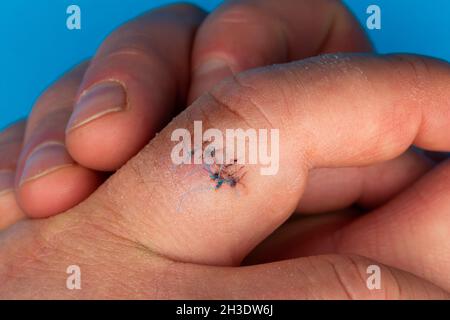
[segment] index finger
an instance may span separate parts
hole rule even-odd
[[[344,56],[329,55],[298,62],[256,70],[239,75],[224,82],[195,103],[171,123],[139,154],[110,179],[96,195],[96,203],[104,203],[95,218],[105,221],[104,207],[115,213],[123,232],[151,250],[175,260],[218,265],[236,265],[255,246],[272,232],[290,216],[303,192],[310,168],[368,165],[397,157],[413,143],[425,149],[438,150],[450,150],[450,137],[448,133],[450,105],[450,66],[446,63],[421,57],[356,55]],[[263,175],[261,169],[267,169],[268,163],[243,164],[244,175],[233,184],[227,179],[242,166],[235,164],[225,172],[218,170],[203,170],[205,162],[175,165],[171,155],[178,141],[171,141],[173,131],[186,128],[195,140],[194,120],[202,121],[203,129],[215,129],[226,137],[227,129],[279,130],[279,162],[277,158],[276,139],[252,147],[270,150],[270,155],[263,152],[279,170],[272,175]]]
[[[178,104],[183,104],[189,82],[189,70],[191,45],[196,29],[203,19],[205,13],[200,8],[187,4],[173,4],[149,12],[125,24],[106,38],[91,62],[83,78],[66,131],[66,144],[72,158],[85,167],[103,171],[112,171],[117,169],[140,150],[172,117]]]

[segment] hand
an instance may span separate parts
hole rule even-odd
[[[7,163],[0,163],[0,169],[8,167],[3,189],[16,190],[16,198],[10,191],[7,197],[0,198],[0,206],[7,207],[3,219],[3,228],[26,214],[31,218],[47,217],[64,211],[85,200],[104,180],[108,171],[114,171],[135,155],[162,128],[187,105],[222,79],[250,68],[292,61],[327,52],[370,51],[371,46],[357,22],[338,1],[257,0],[225,3],[209,16],[198,8],[188,5],[173,5],[149,12],[114,31],[104,42],[91,62],[82,64],[61,79],[39,98],[27,123],[25,138],[21,153],[23,127],[15,129],[14,142],[0,148],[2,154],[8,155]],[[419,176],[414,171],[409,180]]]
[[[320,212],[334,209],[343,208],[359,199],[359,203],[367,207],[379,206],[384,203],[405,187],[420,176],[430,168],[429,164],[415,154],[409,152],[396,159],[377,165],[371,166],[364,168],[350,168],[328,169],[314,169],[310,170],[310,177],[298,209],[304,212]],[[34,235],[42,234],[46,237],[55,233],[64,232],[65,235],[59,239],[54,239],[57,237],[51,237],[50,245],[54,247],[62,250],[66,247],[71,245],[71,238],[75,243],[80,237],[79,233],[83,233],[83,236],[94,233],[100,235],[100,231],[104,229],[102,224],[93,227],[92,221],[87,221],[83,220],[84,216],[77,213],[72,213],[70,219],[61,217],[58,219],[50,220],[48,224],[39,222],[27,223],[25,228],[22,226],[10,231],[10,235],[4,235],[5,238],[13,239],[18,236],[16,233],[25,236],[19,241],[9,240],[8,244],[18,245],[18,248],[10,247],[5,256],[10,256],[19,253],[25,258],[33,255],[32,248],[41,247],[46,245],[39,238],[33,238]],[[306,250],[303,246],[294,246],[292,240],[298,241],[298,238],[310,238],[313,233],[316,237],[315,241],[308,240],[314,244],[318,242],[317,238],[322,237],[323,233],[317,232],[317,229],[325,229],[325,234],[335,231],[349,220],[349,214],[344,215],[330,216],[320,217],[314,220],[315,228],[311,228],[303,222],[301,226],[295,221],[291,224],[286,225],[287,232],[280,232],[264,243],[249,260],[255,262],[259,260],[269,260],[282,257],[297,256],[301,255],[303,251],[307,256],[310,249]],[[103,262],[107,261],[111,258],[111,275],[118,275],[124,272],[121,276],[122,280],[123,275],[127,274],[126,266],[123,266],[122,261],[117,261],[110,255],[103,255]],[[241,53],[239,48],[244,48],[244,44],[251,43],[250,39],[254,39],[254,34],[247,38],[242,37],[245,41],[239,46],[229,48],[229,45],[223,48],[232,51],[229,56],[234,57],[236,50],[248,60],[248,56],[255,57],[255,52],[243,49]],[[204,78],[203,85],[207,90],[213,84],[216,77],[218,81],[222,76],[223,70],[219,72],[214,69],[199,78]],[[235,278],[236,282],[222,283],[219,280],[219,285],[234,289],[235,283],[241,280],[243,284],[250,284],[255,281],[250,277],[247,279],[243,279],[234,273],[228,272],[224,276],[227,280],[231,280],[230,277]],[[163,263],[159,264],[157,259],[151,259],[155,267],[152,271],[157,275],[164,273],[164,269],[167,264]],[[197,276],[197,280],[201,279],[208,274],[197,275],[204,272],[203,268],[195,268],[197,272],[187,275],[186,281],[189,282],[189,279],[193,279]],[[356,27],[351,30],[357,30],[356,34],[351,37],[347,37],[341,36],[340,46],[344,47],[343,40],[353,39],[348,43],[357,43],[357,36],[360,32]],[[320,262],[324,270],[328,264],[327,259],[321,259],[324,257],[319,257],[319,259],[313,258],[311,260]],[[50,90],[50,96],[55,95],[59,92],[66,90],[66,86],[60,86],[58,90]],[[373,177],[380,175],[389,179],[384,179],[383,184],[373,181]],[[122,293],[116,289],[111,292],[103,291],[103,294],[113,294],[117,297]],[[121,259],[128,255],[123,251],[127,251],[122,246],[118,246],[122,255],[118,255]],[[242,293],[245,296],[256,296],[257,293],[243,290]],[[107,280],[103,285],[98,284],[98,290],[101,292],[104,285],[109,286],[110,281]],[[298,291],[294,290],[291,294],[295,297],[299,298],[303,296]],[[16,264],[11,263],[12,274],[21,272],[15,268]],[[20,127],[16,130],[12,130],[15,136],[20,137],[21,132]],[[149,291],[153,294],[155,282],[150,282]],[[217,39],[227,38],[228,37],[217,37],[211,36],[210,43]],[[80,181],[85,182],[84,186],[89,185],[87,182],[96,180],[80,179]],[[61,256],[62,261],[70,260],[70,255],[65,256]],[[9,142],[8,147],[14,147],[18,149],[18,143],[13,144]],[[65,229],[71,225],[75,225],[74,229],[67,233],[67,229]],[[240,37],[240,33],[232,32],[228,32],[229,38],[232,34],[235,38],[237,33]],[[57,261],[58,254],[53,254],[52,261]],[[260,272],[255,272],[252,270],[255,277],[261,277]],[[133,258],[131,261],[136,260],[137,266],[145,259],[137,260]],[[227,24],[227,28],[219,28],[225,34],[229,27]],[[144,274],[140,279],[134,275],[133,279],[140,281],[144,278]],[[341,19],[344,21],[355,23],[353,19]],[[293,268],[297,267],[296,262],[289,262]],[[266,266],[261,271],[270,271],[270,267]],[[91,247],[87,251],[92,253],[97,251]],[[170,284],[164,283],[165,289],[170,289]],[[386,291],[374,292],[383,296]],[[334,292],[329,290],[326,294],[329,297]],[[231,43],[234,39],[228,39],[224,44]],[[243,29],[241,24],[237,23],[239,31]],[[31,240],[39,240],[29,244],[26,239]],[[289,267],[283,268],[283,272],[289,272]],[[230,10],[224,10],[225,13],[232,15]],[[58,190],[58,188],[46,188],[46,190]],[[109,232],[106,232],[105,239],[110,237]],[[21,252],[20,248],[25,249],[26,255]],[[367,261],[361,261],[358,257],[358,262],[365,264]],[[320,11],[313,11],[325,13],[330,11],[324,10]],[[218,271],[213,268],[208,268],[212,272]],[[93,272],[98,275],[102,276],[102,272]],[[327,179],[331,174],[335,179]],[[419,294],[424,294],[424,290],[419,290]],[[241,64],[249,63],[249,61],[242,61]],[[223,23],[216,23],[219,27],[224,24]],[[298,279],[300,285],[304,279]],[[212,282],[210,288],[214,288],[214,282]],[[239,54],[236,60],[239,61],[241,57]],[[99,248],[101,253],[106,248]],[[248,13],[253,10],[242,10]],[[260,251],[267,253],[261,256]],[[11,130],[7,136],[11,138]],[[313,287],[314,290],[320,289],[319,287]],[[74,91],[78,85],[73,85]],[[62,223],[66,228],[60,228]],[[360,51],[364,49],[355,49],[355,51]],[[178,266],[173,269],[179,271]],[[222,19],[226,22],[229,22],[228,19]],[[194,92],[191,96],[195,97],[195,89]],[[192,83],[195,84],[197,80],[193,80]],[[266,23],[261,28],[265,29]],[[268,10],[272,14],[274,10]],[[342,35],[346,33],[336,32]],[[335,294],[341,294],[339,290]],[[345,49],[337,50],[338,51],[345,51]],[[74,186],[81,185],[73,183]],[[67,194],[78,194],[73,192]],[[52,174],[59,174],[57,171]],[[38,191],[43,189],[35,188]],[[55,267],[58,264],[52,263]],[[298,17],[297,12],[294,17]],[[348,13],[343,15],[348,17]],[[207,79],[211,77],[211,82]],[[60,101],[64,101],[62,96]],[[49,184],[44,184],[44,186],[49,186]],[[73,223],[76,219],[78,223]],[[323,224],[321,220],[326,220]],[[27,230],[20,232],[17,230]],[[129,261],[126,257],[124,261]],[[273,267],[278,268],[278,264]],[[136,272],[135,267],[132,272]],[[241,70],[239,67],[236,72]],[[59,179],[60,186],[62,181]],[[331,280],[330,285],[334,282]],[[314,293],[312,290],[309,294]],[[222,48],[218,45],[218,49]],[[66,178],[63,182],[67,182]],[[318,294],[322,293],[318,290]],[[15,140],[20,141],[20,138]],[[91,280],[91,285],[94,283]],[[144,286],[139,289],[144,289]],[[67,295],[67,292],[62,293]],[[330,6],[336,8],[337,6]],[[211,17],[209,19],[214,21]],[[325,199],[328,201],[321,201]],[[16,234],[15,237],[11,235]],[[46,277],[44,271],[44,278]],[[260,47],[264,48],[264,45]],[[248,67],[252,67],[250,64]],[[56,105],[59,103],[53,103]],[[102,137],[99,135],[99,139]],[[80,248],[84,247],[80,245]],[[65,274],[61,276],[67,276]],[[252,289],[248,287],[246,289]],[[272,289],[276,289],[274,286]],[[258,294],[262,294],[260,291]],[[245,17],[244,13],[242,16]],[[213,22],[211,25],[214,26]],[[51,111],[49,114],[52,115]],[[269,59],[269,64],[271,63]],[[334,183],[329,183],[333,181]]]
[[[395,159],[413,144],[428,150],[450,150],[450,141],[445,129],[450,125],[450,120],[444,115],[450,112],[450,67],[447,63],[412,56],[329,55],[287,64],[253,70],[228,79],[203,96],[177,117],[135,157],[125,165],[83,203],[65,213],[46,220],[29,220],[15,225],[0,237],[0,297],[92,298],[364,298],[450,298],[449,232],[450,210],[449,162],[444,162],[385,204],[336,228],[323,228],[317,237],[307,237],[295,245],[300,258],[267,264],[237,267],[245,256],[289,217],[304,193],[309,173],[314,169],[364,166]],[[194,120],[202,121],[205,128],[280,129],[280,163],[278,175],[266,176],[260,174],[261,165],[244,165],[245,175],[234,187],[226,184],[214,191],[215,183],[199,164],[174,166],[170,155],[175,143],[170,140],[173,130],[181,128],[192,130]],[[73,264],[81,266],[83,290],[71,292],[65,288],[66,267]],[[366,286],[366,267],[373,264],[381,267],[381,290],[369,290]],[[307,232],[310,226],[304,225],[300,232]],[[328,198],[317,196],[325,204]]]

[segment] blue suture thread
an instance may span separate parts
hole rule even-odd
[[[203,168],[208,172],[209,176],[212,180],[216,182],[216,184],[214,188],[216,190],[220,188],[224,183],[227,184],[232,187],[235,187],[237,183],[236,179],[232,177],[231,178],[227,178],[222,176],[222,171],[224,167],[223,163],[222,165],[221,163],[220,168],[218,172],[213,172],[213,171],[210,164],[203,164]],[[195,153],[196,149],[194,148],[185,156],[190,157],[192,157]],[[211,156],[214,157],[215,155],[215,148],[213,148],[210,152]],[[176,169],[177,165],[172,165],[171,169],[172,171]],[[192,173],[184,177],[185,178],[192,174]]]
[[[207,164],[204,164],[204,169],[208,172],[211,179],[216,182],[215,189],[216,190],[220,188],[224,183],[229,185],[232,187],[236,186],[236,179],[232,178],[226,178],[222,176],[222,172],[224,165],[222,164],[221,163],[219,171],[215,173],[211,169],[211,165]]]
[[[211,168],[211,165],[204,163],[202,168],[208,172],[209,176],[212,180],[216,181],[216,185],[213,187],[207,187],[201,186],[187,191],[181,195],[179,203],[178,203],[176,211],[181,212],[183,202],[188,195],[192,193],[204,191],[209,190],[217,190],[225,183],[231,186],[231,187],[235,187],[237,183],[238,179],[234,178],[228,178],[222,177],[222,171],[225,166],[222,164],[219,169],[219,171],[215,173]],[[214,156],[215,154],[214,148],[211,152],[211,155]],[[194,173],[192,172],[184,178]],[[237,189],[237,194],[239,197],[239,192]],[[195,153],[192,149],[191,154]]]

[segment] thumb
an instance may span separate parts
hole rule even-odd
[[[98,190],[91,200],[100,206],[96,217],[109,223],[113,230],[157,253],[175,260],[215,265],[238,265],[246,254],[290,216],[302,195],[309,170],[313,168],[357,166],[367,165],[394,158],[402,154],[413,142],[420,147],[435,150],[450,150],[450,138],[444,129],[450,125],[450,119],[441,115],[450,113],[450,68],[448,64],[429,59],[407,56],[376,57],[367,55],[337,56],[333,55],[252,71],[224,81],[207,95],[203,96],[173,121],[135,157]],[[239,141],[246,142],[244,152],[239,151]],[[180,158],[191,160],[186,163],[176,163]],[[220,164],[223,156],[228,160],[225,165]],[[233,133],[238,133],[239,138],[229,137]],[[211,142],[202,139],[212,137]],[[182,136],[188,131],[189,137]]]

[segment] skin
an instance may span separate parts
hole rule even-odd
[[[16,189],[18,205],[30,218],[41,218],[60,213],[81,202],[101,184],[105,175],[98,171],[111,171],[120,167],[146,145],[150,139],[176,115],[180,112],[180,106],[187,106],[202,93],[207,91],[216,83],[230,75],[255,67],[296,60],[322,53],[333,52],[371,51],[371,46],[357,22],[338,1],[302,1],[284,0],[282,5],[274,0],[226,2],[209,16],[199,8],[189,5],[173,5],[149,12],[116,30],[104,41],[89,65],[84,64],[67,74],[45,92],[38,100],[28,120],[23,150],[17,164],[16,179]],[[128,109],[124,112],[112,112],[72,129],[73,115],[77,113],[76,101],[97,84],[112,80],[127,88]],[[49,140],[57,141],[66,146],[65,156],[71,156],[73,165],[53,171],[47,175],[21,183],[24,164],[32,151]],[[227,63],[218,67],[217,60]],[[312,32],[317,37],[309,37]]]
[[[448,232],[447,165],[446,161],[430,171],[431,164],[414,153],[404,152],[413,144],[429,150],[448,151],[450,142],[444,134],[450,107],[448,97],[450,68],[447,63],[411,56],[330,55],[236,74],[240,71],[261,65],[300,59],[321,51],[361,51],[365,41],[348,44],[349,34],[329,31],[326,44],[294,48],[288,58],[271,48],[273,41],[254,41],[261,56],[256,65],[246,64],[245,54],[250,51],[221,44],[214,48],[223,48],[222,57],[243,57],[226,68],[236,75],[211,88],[194,61],[191,91],[184,95],[188,102],[200,92],[210,90],[172,121],[146,146],[87,199],[64,213],[46,220],[22,221],[0,235],[0,269],[0,297],[66,298],[273,298],[449,298]],[[199,170],[194,166],[173,167],[170,157],[171,147],[170,134],[176,128],[192,128],[192,120],[202,120],[207,126],[222,129],[230,127],[280,128],[280,173],[275,176],[259,176],[259,166],[247,166],[245,178],[234,188],[224,184],[218,191],[196,193],[183,202],[182,213],[177,209],[181,197],[194,188],[214,185],[207,174],[190,174]],[[267,13],[253,18],[254,7],[226,5],[201,25],[194,42],[194,59],[216,52],[206,43],[227,37],[208,36],[207,30],[228,30],[248,13],[251,19],[271,18]],[[314,223],[293,221],[285,226],[290,232],[277,232],[253,250],[296,210],[308,213],[319,213],[347,207],[354,202],[373,210],[361,216],[348,211],[325,216],[317,215]],[[122,113],[108,115],[69,133],[66,138],[71,157],[76,158],[76,150],[68,141],[82,144],[92,125],[100,131],[113,123],[120,127]],[[82,269],[83,289],[75,292],[65,289],[66,267],[73,263]],[[369,291],[366,286],[366,269],[371,263],[382,267],[382,290]],[[69,170],[93,173],[90,178],[80,176],[80,184],[97,180],[98,168],[87,161],[52,173],[47,179]],[[59,89],[47,93],[47,101],[74,101],[71,89]],[[59,82],[80,83],[82,73],[78,68]],[[267,1],[259,7],[262,11],[277,14]],[[222,77],[224,70],[210,69],[212,79]],[[386,176],[382,189],[373,176]],[[46,216],[51,211],[40,208],[34,216]],[[342,8],[332,1],[322,1],[320,5]],[[19,190],[19,202],[28,199],[21,186]],[[336,183],[322,183],[331,175],[337,176]],[[118,160],[102,150],[102,159]],[[242,43],[255,36],[242,32]],[[27,127],[27,135],[33,139],[35,131]],[[74,205],[91,192],[86,192],[76,201],[68,202]],[[248,267],[238,267],[246,256]],[[129,112],[140,112],[138,106]]]
[[[141,149],[155,133],[180,111],[178,106],[188,104],[223,78],[250,68],[295,60],[322,53],[333,52],[371,51],[371,46],[355,19],[336,1],[298,1],[284,0],[282,4],[270,0],[227,2],[207,17],[200,9],[187,5],[173,5],[149,12],[115,31],[106,39],[91,62],[82,64],[61,78],[38,99],[28,120],[22,152],[16,162],[16,204],[13,197],[8,203],[11,212],[22,212],[32,218],[42,218],[63,212],[84,200],[103,182],[108,173],[98,171],[112,170],[121,166]],[[72,129],[70,123],[77,109],[76,102],[89,88],[110,79],[127,86],[128,111],[108,114]],[[399,169],[407,166],[399,165],[384,175],[395,178],[383,184],[382,190],[370,190],[369,196],[374,204],[384,201],[422,175],[430,167],[422,157],[412,154],[413,164],[406,170]],[[54,168],[43,160],[42,169],[46,174],[21,182],[25,162],[35,150],[49,142],[59,142],[61,157],[67,160],[67,165]],[[330,209],[342,208],[356,201],[361,193],[361,181],[372,181],[363,174],[352,174],[338,170],[338,189],[351,188],[350,196],[336,195],[335,200],[345,199],[344,204]],[[304,200],[300,211],[308,212],[308,200]],[[8,225],[21,216],[11,214]],[[48,153],[50,159],[56,159],[54,154]],[[217,65],[217,60],[227,65]],[[310,38],[310,32],[318,36]],[[159,32],[165,30],[164,36]]]

